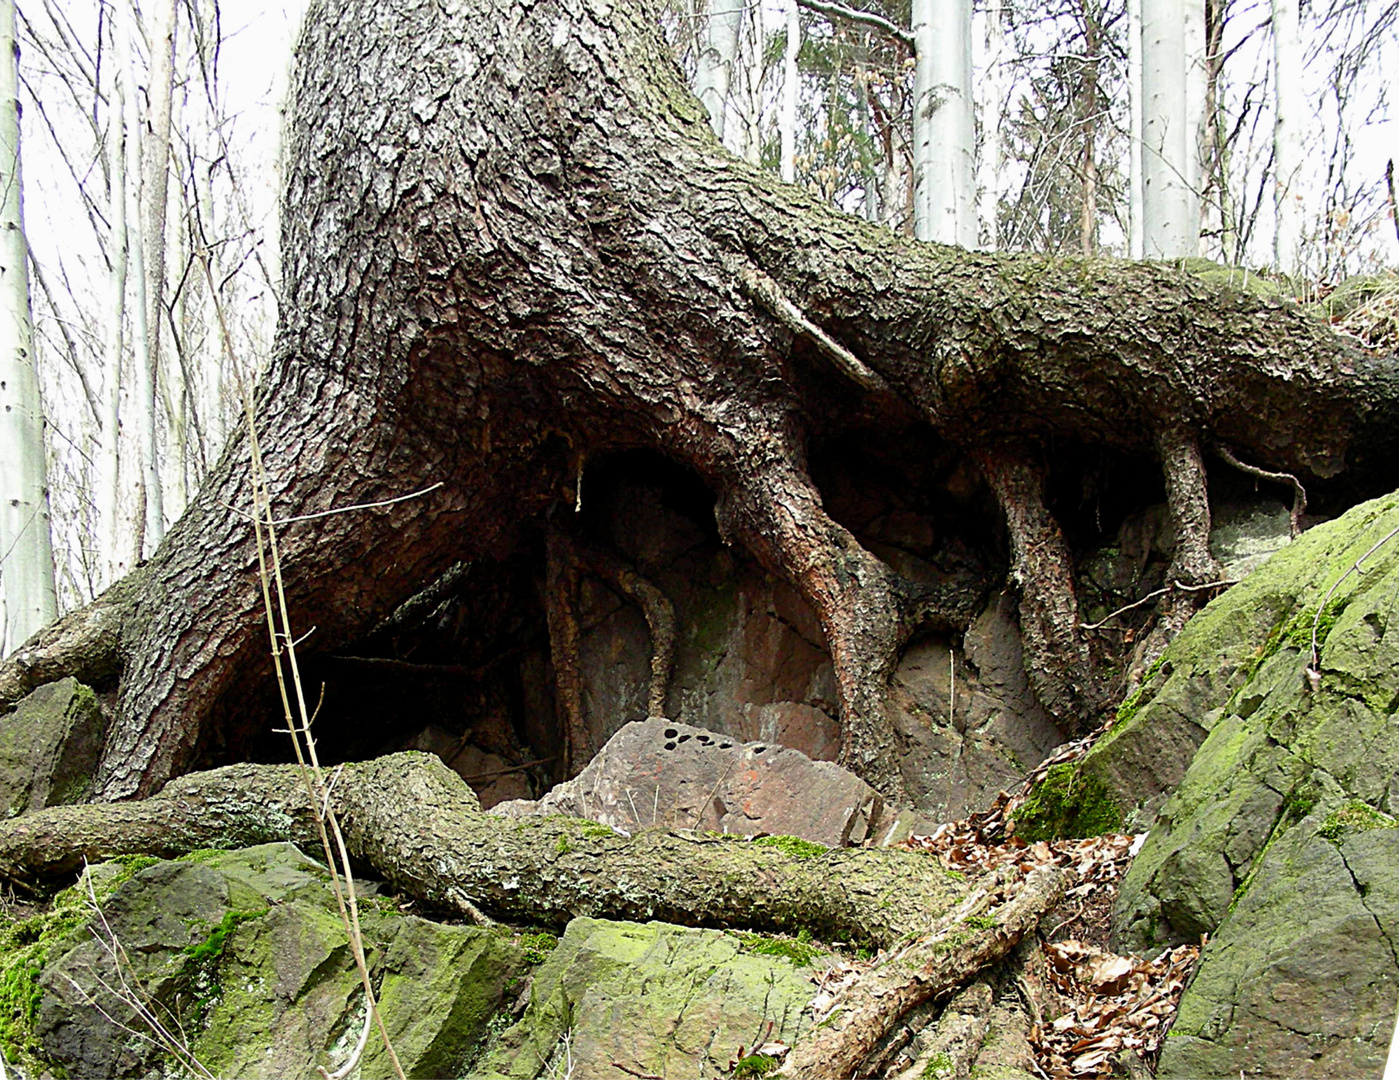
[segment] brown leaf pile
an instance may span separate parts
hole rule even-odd
[[[1049,979],[1062,996],[1075,1004],[1056,1019],[1031,1028],[1031,1038],[1040,1068],[1051,1076],[1070,1078],[1105,1077],[1113,1074],[1113,1059],[1123,1050],[1132,1050],[1145,1059],[1154,1055],[1174,1015],[1181,991],[1199,952],[1199,946],[1187,945],[1168,950],[1152,961],[1110,954],[1072,940],[1044,944]]]
[[[1045,1018],[1032,1027],[1031,1040],[1040,1070],[1047,1076],[1069,1080],[1112,1076],[1114,1059],[1125,1049],[1151,1060],[1174,1016],[1186,979],[1200,951],[1196,946],[1180,946],[1150,961],[1106,952],[1109,919],[1120,881],[1145,838],[1114,834],[1091,838],[1029,843],[1014,836],[999,842],[989,837],[981,820],[971,819],[939,826],[930,836],[912,837],[901,846],[935,855],[947,869],[975,876],[994,873],[1012,883],[1044,865],[1073,871],[1076,880],[1058,911],[1044,922],[1047,993],[1032,1008]]]

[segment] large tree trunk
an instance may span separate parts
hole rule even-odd
[[[1295,308],[1213,289],[1164,266],[981,255],[902,239],[824,205],[724,153],[686,90],[648,2],[352,0],[311,6],[296,85],[285,220],[285,293],[277,353],[256,408],[278,516],[298,517],[442,484],[425,497],[370,510],[291,522],[281,532],[293,623],[327,651],[357,638],[456,560],[511,550],[521,528],[574,497],[583,460],[613,449],[647,447],[689,467],[715,491],[720,531],[797,589],[820,620],[836,670],[845,762],[899,795],[884,697],[897,652],[918,628],[962,626],[969,611],[964,593],[941,594],[906,583],[828,514],[804,461],[807,442],[859,416],[871,424],[921,422],[988,463],[1017,544],[1050,543],[1059,531],[1025,472],[1064,442],[1150,457],[1182,430],[1274,468],[1331,477],[1353,450],[1371,448],[1397,393],[1390,366],[1365,355]],[[0,672],[0,706],[61,669],[122,669],[116,726],[101,769],[100,792],[112,800],[151,792],[198,759],[233,754],[260,718],[245,708],[245,689],[267,669],[251,530],[247,439],[240,436],[139,577],[51,630]],[[1026,655],[1049,701],[1082,697],[1073,598],[1058,551],[1030,546],[1015,555],[1034,624]]]

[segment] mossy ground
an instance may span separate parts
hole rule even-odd
[[[748,1079],[766,1076],[777,1068],[778,1062],[775,1058],[762,1054],[754,1054],[740,1059],[734,1067],[733,1076],[738,1080]]]
[[[1051,768],[1014,815],[1016,835],[1030,842],[1071,837],[1091,837],[1116,831],[1122,826],[1122,814],[1108,786],[1094,774],[1083,772],[1076,764],[1064,763]]]
[[[810,931],[802,929],[795,938],[744,932],[736,933],[743,952],[759,955],[785,958],[795,966],[807,966],[825,950],[814,944]]]
[[[1327,815],[1318,830],[1318,834],[1326,839],[1337,842],[1348,834],[1370,831],[1376,829],[1393,829],[1399,826],[1399,821],[1359,801],[1353,800]]]
[[[792,836],[782,835],[759,837],[752,842],[756,845],[776,848],[790,857],[799,859],[814,858],[827,853],[830,849],[824,845]]]

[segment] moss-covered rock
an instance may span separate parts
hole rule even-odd
[[[106,734],[106,719],[92,690],[71,677],[40,686],[19,702],[14,711],[0,718],[0,815],[11,817],[48,806],[80,802],[87,798]]]
[[[1384,1059],[1399,991],[1399,965],[1391,942],[1399,942],[1399,881],[1381,855],[1399,845],[1399,831],[1388,827],[1399,808],[1399,721],[1399,651],[1386,636],[1399,594],[1399,497],[1389,495],[1308,532],[1191,621],[1115,728],[1079,767],[1082,776],[1097,776],[1121,799],[1133,824],[1156,819],[1143,849],[1121,886],[1113,933],[1120,948],[1142,951],[1212,935],[1162,1060],[1163,1076],[1238,1075],[1363,1075]],[[1318,677],[1306,675],[1314,634],[1319,646]]]
[[[730,1076],[730,1063],[741,1060],[739,1052],[776,1039],[790,1044],[805,1031],[809,1019],[802,1013],[814,993],[810,968],[794,965],[789,958],[748,951],[739,936],[660,923],[636,924],[579,917],[572,921],[554,953],[535,975],[530,1002],[521,1021],[505,1033],[474,1075],[483,1078],[532,1078],[551,1075],[618,1076],[617,1062],[633,1075],[716,1078]]]
[[[104,922],[88,926],[91,906],[64,897],[49,916],[45,951],[0,953],[0,971],[32,974],[33,992],[18,984],[14,1006],[21,1011],[34,998],[33,1037],[25,1042],[23,1026],[12,1021],[6,1048],[29,1051],[31,1061],[58,1066],[72,1076],[141,1076],[161,1067],[162,1052],[147,1040],[130,998],[135,995],[183,1035],[200,1064],[220,1077],[316,1077],[318,1066],[333,1069],[347,1061],[366,1021],[364,996],[325,868],[284,843],[234,852],[207,852],[178,861],[93,867]],[[436,923],[400,913],[361,883],[361,923],[381,1014],[408,1077],[461,1076],[484,1046],[491,1020],[527,966],[522,947],[508,934]],[[369,1042],[358,1075],[391,1075],[380,1041]],[[115,938],[127,958],[118,974],[109,946]]]
[[[1116,831],[1122,826],[1122,814],[1113,793],[1098,776],[1066,763],[1051,767],[1014,815],[1017,836],[1029,841],[1053,839],[1063,837],[1090,837]]]

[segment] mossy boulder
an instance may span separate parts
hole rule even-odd
[[[1118,950],[1146,951],[1212,934],[1162,1061],[1162,1075],[1366,1075],[1385,1054],[1399,997],[1399,963],[1390,942],[1399,942],[1399,877],[1384,870],[1384,851],[1399,852],[1399,830],[1386,827],[1399,809],[1399,649],[1385,636],[1399,602],[1399,494],[1375,500],[1305,534],[1192,620],[1121,714],[1118,725],[1077,768],[1077,781],[1098,778],[1119,802],[1129,827],[1155,822],[1120,891],[1113,927]],[[1320,657],[1313,676],[1307,676],[1314,630]]]
[[[40,686],[20,701],[12,712],[0,718],[0,815],[12,817],[48,806],[80,802],[87,798],[106,734],[106,719],[93,690],[70,677]]]
[[[1220,287],[1262,298],[1280,298],[1291,295],[1290,291],[1272,277],[1247,268],[1218,263],[1204,258],[1192,257],[1178,260],[1181,269],[1195,277]]]
[[[579,917],[571,922],[555,950],[535,976],[528,1007],[519,1023],[507,1030],[473,1076],[493,1080],[565,1075],[593,1077],[630,1075],[714,1078],[731,1076],[731,1066],[760,1045],[774,1040],[792,1044],[807,1028],[810,1018],[804,1011],[815,992],[811,968],[796,962],[806,958],[755,949],[749,936],[656,923],[638,924]]]
[[[334,1070],[348,1059],[365,1023],[365,999],[325,869],[289,844],[274,844],[233,852],[211,852],[139,868],[101,899],[102,920],[70,919],[65,925],[64,949],[49,949],[36,985],[42,990],[33,1027],[40,1056],[73,1076],[143,1076],[168,1065],[161,1051],[142,1036],[146,1029],[126,993],[113,993],[123,982],[173,1029],[182,1030],[192,1052],[205,1068],[222,1077],[316,1077],[318,1066]],[[527,967],[523,950],[508,933],[439,924],[404,914],[361,883],[361,926],[384,1021],[408,1077],[463,1075],[486,1042],[488,1026]],[[363,1076],[391,1074],[377,1038],[370,1041],[358,1071]],[[126,959],[119,973],[109,946],[119,941]],[[97,866],[99,881],[111,873]]]

